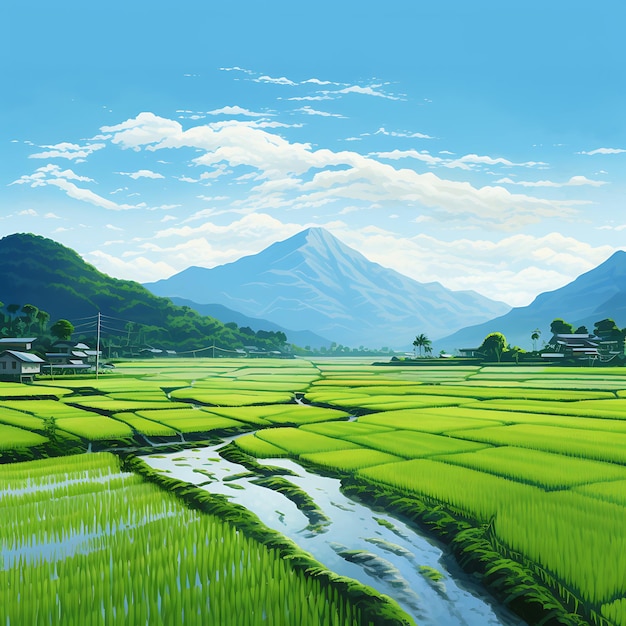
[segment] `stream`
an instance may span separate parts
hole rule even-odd
[[[322,511],[324,516],[306,515],[288,498],[277,491],[255,484],[245,468],[222,458],[217,451],[224,443],[213,446],[166,454],[154,454],[142,457],[152,468],[166,472],[171,477],[197,485],[211,493],[222,494],[255,513],[265,525],[280,532],[294,541],[328,569],[360,581],[395,599],[419,626],[519,626],[527,623],[491,599],[464,574],[450,557],[434,542],[420,535],[417,530],[388,514],[375,511],[362,504],[348,498],[340,492],[340,480],[318,475],[304,469],[298,463],[285,459],[262,459],[261,463],[290,470],[295,474],[283,477],[306,491]]]

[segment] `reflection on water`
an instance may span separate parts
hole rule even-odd
[[[263,463],[291,470],[294,474],[285,477],[308,493],[330,522],[316,528],[291,500],[276,491],[254,484],[254,476],[242,470],[241,466],[222,459],[216,451],[221,445],[169,454],[143,457],[150,466],[180,480],[198,485],[210,492],[227,495],[229,499],[250,509],[269,527],[277,530],[293,540],[331,570],[358,580],[392,597],[422,626],[486,626],[497,625],[516,626],[526,623],[509,612],[491,604],[460,574],[453,578],[446,564],[447,560],[441,549],[396,518],[373,510],[341,494],[339,480],[316,475],[287,459],[266,459]]]

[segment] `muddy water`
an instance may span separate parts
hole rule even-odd
[[[367,584],[392,597],[422,626],[518,626],[526,623],[494,603],[461,572],[439,547],[393,516],[374,511],[340,493],[340,480],[316,475],[287,459],[265,459],[262,463],[291,470],[296,475],[284,477],[308,493],[323,512],[325,519],[312,521],[288,499],[280,493],[253,483],[255,476],[246,476],[245,468],[221,458],[217,451],[221,445],[168,454],[159,454],[143,457],[150,466],[180,480],[198,485],[210,492],[223,494],[252,511],[267,525],[292,539],[329,569]]]

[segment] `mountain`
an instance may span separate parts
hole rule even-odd
[[[287,341],[301,347],[310,346],[311,348],[330,347],[331,341],[316,334],[310,331],[294,331],[283,327],[267,320],[257,318],[249,317],[222,305],[218,304],[199,304],[195,302],[181,298],[171,297],[173,303],[179,306],[187,306],[205,316],[210,316],[224,323],[234,322],[240,327],[248,327],[255,331],[263,330],[277,332],[283,332],[287,337]]]
[[[231,349],[254,343],[261,349],[274,349],[277,338],[251,339],[249,334],[241,334],[237,328],[229,328],[212,317],[204,317],[192,310],[174,305],[169,299],[157,297],[139,283],[112,278],[86,263],[75,251],[49,239],[31,234],[13,234],[0,239],[0,297],[7,312],[11,304],[19,305],[30,304],[49,313],[51,323],[61,318],[70,320],[77,329],[77,336],[87,331],[95,337],[95,316],[99,311],[104,317],[102,328],[104,337],[125,338],[127,343],[133,338],[135,344],[153,344],[178,351],[196,349],[211,345]],[[0,311],[0,327],[12,317]]]
[[[437,342],[436,348],[450,350],[480,345],[485,336],[491,332],[502,332],[511,345],[518,345],[525,349],[532,349],[531,333],[538,327],[542,333],[539,345],[551,338],[550,325],[553,319],[561,318],[577,327],[584,324],[591,332],[595,322],[608,318],[613,318],[619,327],[626,326],[626,251],[617,251],[604,262],[595,268],[581,275],[573,281],[558,289],[538,295],[532,303],[524,307],[515,308],[504,315],[484,323],[465,328]]]
[[[273,244],[261,252],[211,269],[193,266],[169,278],[144,285],[157,295],[184,298],[203,304],[217,303],[253,317],[261,317],[287,328],[306,329],[344,345],[351,346],[409,348],[416,333],[425,333],[432,339],[444,336],[455,330],[490,319],[509,310],[508,305],[491,300],[471,291],[450,291],[437,282],[421,283],[366,259],[362,254],[345,245],[322,228],[309,228],[286,240]]]

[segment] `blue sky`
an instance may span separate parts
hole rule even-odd
[[[369,258],[423,282],[438,281],[451,289],[472,289],[515,306],[528,304],[536,294],[562,286],[625,247],[626,97],[623,2],[550,2],[314,2],[114,2],[9,2],[0,8],[2,93],[0,235],[32,231],[74,248],[89,262],[110,275],[145,282],[163,278],[192,265],[212,267],[258,251],[309,226],[322,226]]]

